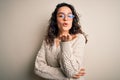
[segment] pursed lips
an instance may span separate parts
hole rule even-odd
[[[63,23],[63,26],[68,26],[68,23]]]

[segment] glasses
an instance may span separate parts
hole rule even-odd
[[[67,19],[73,19],[75,16],[71,13],[66,15],[63,13],[61,13],[56,16],[61,19],[65,19],[67,16]]]

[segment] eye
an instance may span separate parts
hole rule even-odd
[[[57,17],[63,18],[66,17],[62,14]]]
[[[69,14],[68,17],[70,18],[74,18],[74,15],[73,14]]]

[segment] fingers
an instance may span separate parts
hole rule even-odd
[[[85,69],[83,68],[81,68],[79,73],[72,77],[76,79],[79,78],[81,77],[79,76],[83,76],[87,73],[85,73]]]
[[[83,68],[81,68],[79,73],[81,74],[85,74],[85,69]]]
[[[79,74],[81,74],[83,77],[85,74],[85,69],[83,68],[81,68]]]
[[[64,42],[69,41],[73,38],[72,37],[70,34],[66,35],[65,36],[64,34],[60,36],[61,41]]]
[[[85,75],[85,71],[82,71],[77,74],[74,76],[84,76]]]
[[[67,40],[69,40],[69,35],[67,35]]]
[[[80,71],[85,71],[85,69],[83,68],[81,68]]]
[[[84,76],[84,74],[77,74],[74,76],[72,77],[76,79],[82,77],[80,76]]]
[[[77,79],[78,78],[80,78],[80,76],[84,76],[85,75],[84,71],[83,73],[76,74],[76,75],[72,77]]]
[[[77,75],[73,76],[73,78],[77,79],[81,77],[79,76],[75,76]]]
[[[66,36],[62,36],[61,39],[62,42],[68,41],[67,40]]]
[[[84,74],[76,74],[76,75],[72,77],[77,79],[78,78],[80,78],[80,76],[84,76]]]

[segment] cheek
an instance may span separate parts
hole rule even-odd
[[[70,21],[69,24],[72,25],[72,21]]]
[[[69,24],[70,27],[72,27],[72,21],[70,21]]]
[[[57,22],[60,23],[62,22],[62,20],[58,18],[57,17]]]
[[[57,24],[59,28],[61,26],[63,22],[61,20],[57,19]]]

